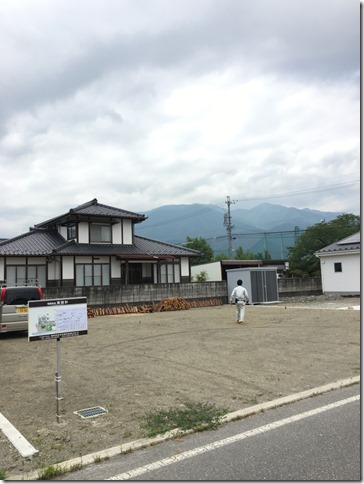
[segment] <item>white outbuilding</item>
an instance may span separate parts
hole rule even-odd
[[[324,294],[360,294],[360,231],[354,234],[328,246],[314,253],[320,260],[322,284],[322,290]]]

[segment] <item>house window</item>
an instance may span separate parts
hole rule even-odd
[[[111,225],[91,224],[90,229],[90,242],[97,243],[111,243]]]
[[[342,263],[340,262],[336,263],[334,263],[334,269],[335,273],[338,272],[342,272]]]
[[[46,266],[42,265],[33,265],[25,266],[16,265],[12,266],[6,266],[6,280],[8,286],[17,285],[28,285],[37,284],[42,287],[46,287]]]
[[[171,263],[167,263],[162,265],[160,269],[161,283],[179,283],[180,281],[180,267],[178,263],[175,264]]]
[[[76,286],[106,286],[110,285],[110,264],[76,264]]]
[[[72,225],[67,227],[67,240],[77,239],[77,225]]]

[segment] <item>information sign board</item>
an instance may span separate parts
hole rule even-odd
[[[87,334],[88,329],[87,318],[87,297],[75,297],[77,298],[59,299],[54,299],[34,301],[29,301],[28,306],[29,310],[28,315],[28,341],[56,339],[60,338]]]

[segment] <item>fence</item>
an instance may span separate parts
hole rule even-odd
[[[217,282],[149,284],[113,286],[80,287],[43,288],[43,297],[46,299],[59,299],[75,297],[86,297],[88,302],[88,307],[110,307],[128,305],[154,304],[171,297],[181,297],[188,301],[212,299],[221,299],[222,303],[228,303],[227,285],[226,281],[219,281]],[[278,280],[278,289],[280,297],[296,295],[315,294],[322,294],[321,282],[321,278],[306,278],[304,279],[282,279]]]

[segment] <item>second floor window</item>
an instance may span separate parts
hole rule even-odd
[[[98,242],[98,243],[102,242],[111,243],[111,226],[109,225],[105,225],[91,224],[90,229],[90,242]]]
[[[67,227],[67,240],[77,239],[77,227],[76,225],[72,225]]]

